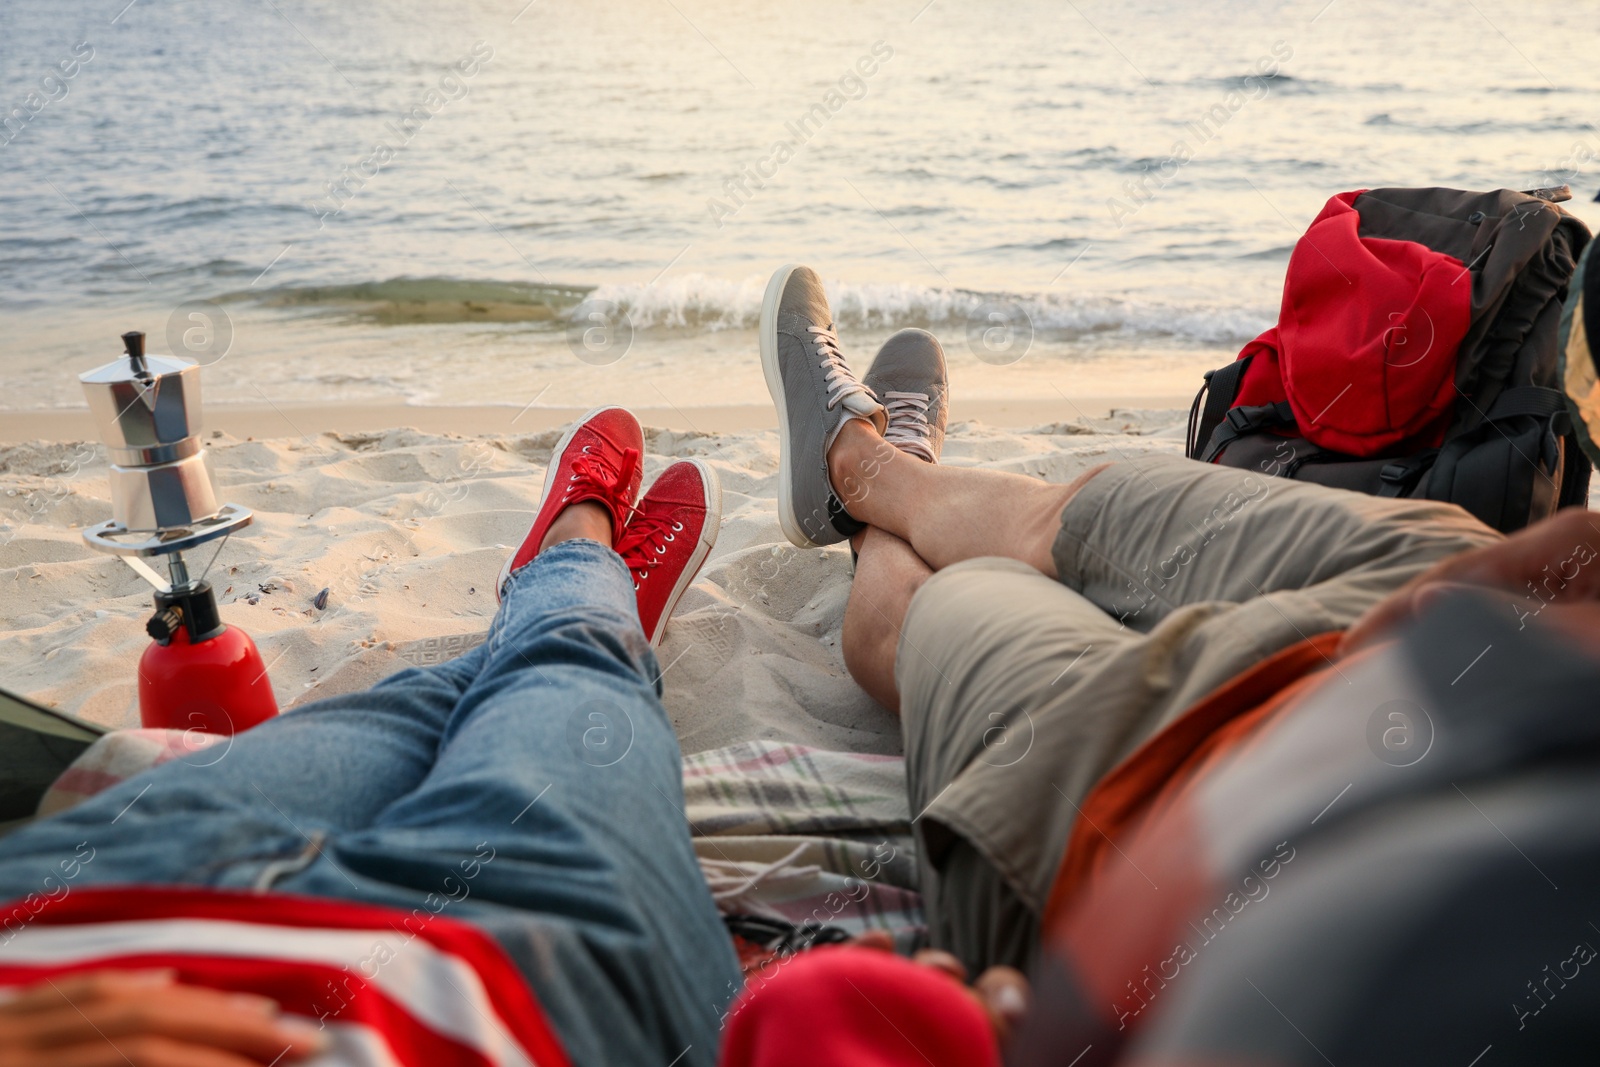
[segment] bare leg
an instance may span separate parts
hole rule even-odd
[[[610,514],[598,503],[586,501],[565,507],[551,524],[540,546],[540,552],[564,540],[580,538],[592,540],[608,547],[612,546],[612,522]]]
[[[1051,552],[1064,506],[1101,467],[1095,467],[1066,487],[1015,474],[928,464],[888,446],[867,423],[853,419],[842,429],[828,454],[829,473],[835,490],[853,518],[901,538],[933,571],[980,556],[1001,556],[1023,561],[1051,577],[1057,577]]]
[[[888,710],[899,714],[899,696],[895,681],[895,661],[899,638],[911,599],[933,571],[902,539],[874,526],[856,536],[855,546],[860,553],[843,626],[842,644],[845,663],[852,676],[865,691]]]

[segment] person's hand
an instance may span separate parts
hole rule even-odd
[[[1600,518],[1585,508],[1568,508],[1495,544],[1472,550],[1440,562],[1370,609],[1346,634],[1341,648],[1344,653],[1352,653],[1390,635],[1393,629],[1415,617],[1443,594],[1466,587],[1498,589],[1510,594],[1508,612],[1514,609],[1524,618],[1539,614],[1545,603],[1568,604],[1600,600]]]
[[[971,986],[967,986],[967,969],[954,955],[938,949],[922,949],[912,957],[912,962],[943,972],[962,985],[986,1012],[1000,1048],[1005,1048],[1015,1027],[1026,1013],[1030,1002],[1030,988],[1027,978],[1017,969],[1006,966],[994,966],[985,970]],[[884,931],[870,931],[850,940],[852,946],[893,952],[893,937]]]
[[[265,997],[228,993],[178,984],[169,971],[105,971],[47,980],[25,988],[0,1005],[0,1067],[248,1067],[297,1061],[326,1047],[325,1036],[308,1022],[279,1017],[277,1003]]]

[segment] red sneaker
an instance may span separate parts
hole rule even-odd
[[[524,543],[503,567],[496,586],[498,598],[513,571],[534,559],[551,524],[566,506],[585,501],[597,501],[609,511],[613,520],[613,546],[619,546],[624,537],[626,524],[642,482],[643,435],[639,423],[628,410],[618,407],[601,407],[590,412],[572,426],[556,445],[546,475],[538,512]]]
[[[676,462],[658,477],[638,505],[622,539],[615,546],[633,574],[641,624],[653,647],[658,644],[675,605],[696,577],[719,532],[721,508],[721,486],[713,469],[700,460]]]

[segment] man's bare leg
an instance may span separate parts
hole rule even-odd
[[[972,557],[999,556],[1021,560],[1051,577],[1057,577],[1051,551],[1064,507],[1084,484],[1107,465],[1095,467],[1065,486],[1011,473],[927,464],[889,447],[867,422],[853,419],[841,429],[827,457],[832,487],[853,518],[899,537],[934,571]]]
[[[873,526],[852,539],[859,556],[843,626],[842,649],[848,672],[866,692],[889,711],[899,714],[899,695],[895,680],[895,661],[900,635],[912,597],[933,572],[904,540]]]
[[[912,598],[934,571],[968,558],[997,555],[1021,560],[1051,577],[1057,577],[1051,552],[1063,508],[1076,492],[1106,465],[1093,468],[1065,487],[1009,473],[946,467],[926,463],[888,446],[867,423],[854,420],[842,430],[828,457],[833,484],[853,516],[872,525],[852,542],[860,554],[843,627],[842,648],[847,669],[862,688],[888,710],[899,713],[899,695],[895,680],[895,663],[904,622]]]

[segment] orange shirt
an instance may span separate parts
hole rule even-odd
[[[1088,887],[1098,870],[1115,854],[1112,842],[1148,813],[1170,807],[1180,794],[1208,769],[1231,756],[1314,681],[1318,669],[1333,661],[1344,631],[1330,631],[1284,649],[1214,691],[1152,737],[1102,779],[1085,798],[1047,904],[1043,923],[1047,936],[1057,927],[1069,903]]]

